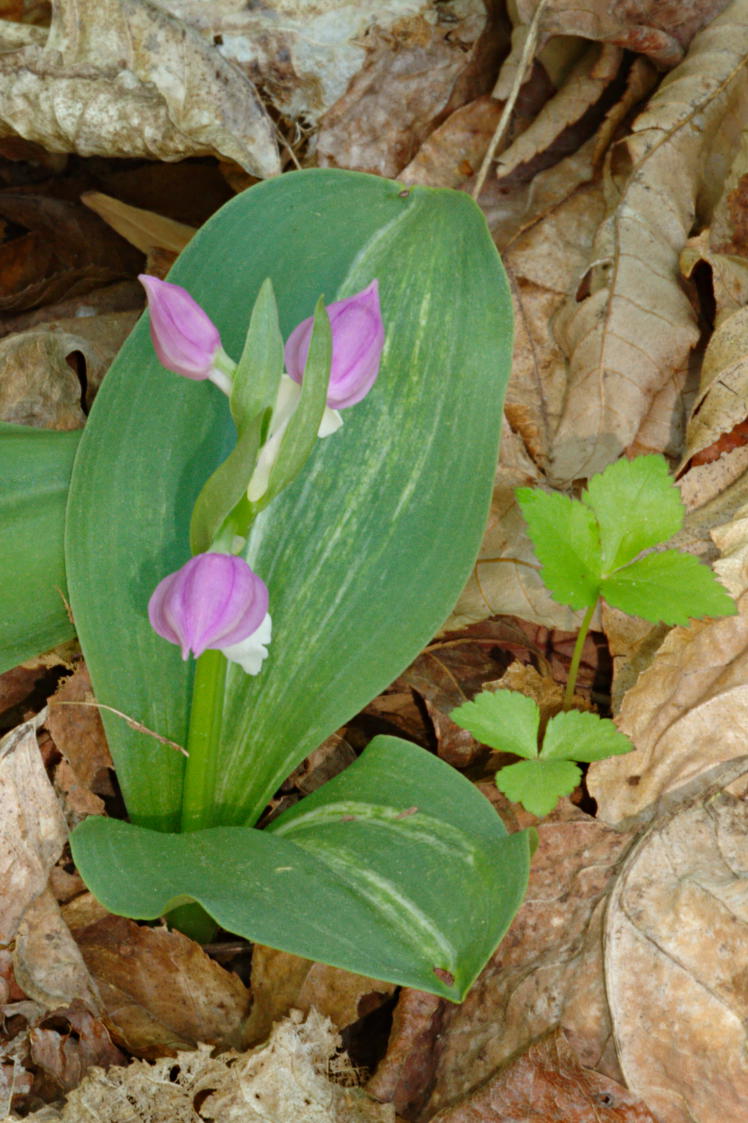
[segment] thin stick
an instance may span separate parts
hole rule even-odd
[[[143,724],[111,706],[95,702],[81,701],[58,700],[50,699],[47,706],[61,706],[65,705],[76,706],[87,706],[108,711],[124,720],[134,731],[142,733],[154,739],[163,744],[176,750],[186,757],[190,756],[185,748],[177,743],[151,730]]]
[[[533,60],[538,37],[538,28],[541,14],[548,0],[540,0],[528,28],[527,36],[511,90],[503,109],[500,118],[478,174],[471,196],[477,201],[483,188],[490,167],[498,147],[506,131],[529,66]]]

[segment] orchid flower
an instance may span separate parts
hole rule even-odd
[[[231,376],[235,365],[222,348],[219,331],[205,312],[184,288],[143,273],[139,278],[146,291],[150,316],[150,332],[154,348],[162,364],[171,371],[194,380],[211,379],[225,394],[231,394]]]
[[[378,295],[378,282],[375,278],[367,288],[356,294],[327,306],[332,336],[332,360],[327,402],[318,433],[320,438],[332,435],[342,424],[339,410],[356,404],[369,392],[378,374],[384,342],[384,331]],[[310,317],[299,324],[292,332],[285,345],[285,361],[288,374],[282,375],[272,416],[267,440],[262,449],[247,492],[250,502],[257,502],[266,491],[272,467],[277,457],[282,436],[297,405],[315,318]]]
[[[268,610],[268,588],[243,559],[232,555],[210,552],[196,555],[178,570],[161,580],[150,599],[148,609],[151,625],[160,636],[180,647],[183,660],[192,652],[197,659],[205,650],[221,650],[229,660],[237,663],[249,674],[259,674],[271,637],[271,620]]]

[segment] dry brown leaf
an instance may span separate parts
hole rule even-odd
[[[748,88],[743,63],[748,47],[748,2],[734,0],[724,13],[695,37],[685,61],[667,76],[634,126],[630,137],[614,146],[609,163],[608,195],[610,210],[597,235],[585,280],[591,295],[565,309],[556,329],[570,357],[569,387],[561,421],[554,437],[552,475],[559,480],[585,477],[603,467],[634,441],[655,397],[668,386],[670,397],[676,395],[691,351],[699,336],[695,314],[679,282],[677,261],[693,225],[700,185],[715,174],[716,153],[731,143],[748,109]]]
[[[629,0],[625,3],[612,3],[608,0],[590,0],[582,6],[577,0],[550,0],[541,18],[541,32],[544,37],[571,35],[607,41],[627,49],[646,54],[662,67],[671,67],[679,63],[693,35],[723,10],[731,0]],[[516,0],[518,13],[523,22],[529,22],[539,0]]]
[[[668,634],[651,662],[625,696],[615,724],[632,739],[637,751],[591,764],[587,774],[587,788],[598,804],[598,816],[606,822],[622,826],[646,820],[657,814],[659,804],[667,795],[709,773],[716,766],[746,754],[744,731],[748,718],[748,593],[739,599],[740,615],[714,620],[693,622],[689,627],[676,627]]]
[[[21,919],[32,902],[44,892],[52,868],[61,854],[67,838],[64,818],[44,768],[37,744],[35,731],[39,722],[35,721],[19,726],[0,741],[0,898],[4,904],[0,912],[0,944],[7,945],[14,939]]]
[[[74,704],[78,702],[89,703],[93,698],[91,682],[86,666],[78,666],[72,675],[64,679],[53,697],[49,699],[46,725],[59,751],[71,766],[80,783],[99,793],[104,792],[109,794],[111,788],[108,772],[113,766],[99,712],[95,706]]]
[[[394,1012],[392,1028],[388,1040],[387,1052],[367,1086],[367,1090],[375,1099],[393,1104],[397,1112],[411,1118],[418,1117],[433,1080],[444,1002],[439,996],[403,987]]]
[[[155,247],[166,249],[178,254],[187,244],[196,232],[195,228],[179,222],[160,214],[129,205],[117,199],[100,192],[90,191],[81,195],[81,201],[130,243],[143,252],[148,253]]]
[[[131,275],[142,267],[142,256],[81,204],[45,195],[5,191],[0,194],[0,215],[29,232],[5,242],[0,249],[0,311],[27,310],[36,305],[87,292],[94,288]],[[0,75],[2,71],[2,56],[0,56]]]
[[[617,1082],[590,1069],[583,1068],[562,1031],[557,1030],[545,1036],[476,1091],[455,1105],[437,1112],[431,1119],[431,1123],[492,1123],[496,1120],[520,1120],[524,1123],[589,1123],[603,1119],[609,1123],[663,1123],[654,1117],[644,1103]]]
[[[628,836],[611,830],[563,801],[553,815],[537,824],[540,842],[531,867],[529,887],[524,902],[506,936],[461,1006],[446,1008],[440,1041],[440,1054],[429,1111],[436,1111],[473,1091],[480,1083],[539,1036],[560,1024],[567,1032],[582,1063],[616,1078],[620,1075],[614,1053],[603,978],[601,925],[606,898],[619,858],[630,842]]]
[[[748,1101],[748,1065],[746,1055],[748,951],[746,777],[742,777],[736,795],[724,793],[692,803],[654,826],[629,855],[611,896],[606,924],[606,983],[618,1053],[628,1086],[644,1098],[661,1123],[717,1123],[743,1119]]]
[[[70,297],[40,308],[7,315],[0,321],[0,337],[42,326],[66,325],[62,329],[67,331],[67,320],[71,318],[78,320],[135,312],[139,315],[145,303],[142,285],[135,278],[104,286],[84,295]],[[78,324],[82,336],[88,329],[84,325]]]
[[[312,4],[289,0],[263,0],[262,5],[249,5],[238,0],[212,0],[208,8],[202,0],[157,0],[159,6],[200,30],[208,38],[220,37],[220,52],[248,74],[282,115],[312,127],[362,79],[362,71],[382,74],[379,100],[372,91],[371,110],[389,100],[400,123],[417,129],[419,109],[427,122],[447,103],[451,86],[462,73],[462,97],[449,110],[483,92],[490,84],[490,74],[481,89],[469,89],[482,72],[493,67],[507,37],[500,23],[504,16],[495,12],[488,27],[484,5],[467,0],[444,11],[430,0],[317,0]],[[418,43],[435,42],[438,51],[429,60],[441,66],[441,76],[422,73],[407,80],[418,58],[413,49]],[[385,145],[377,145],[375,119],[362,132],[362,140],[373,149],[382,148],[380,158],[386,160]],[[421,87],[428,87],[443,100],[422,104]],[[393,98],[395,91],[412,102],[410,109]],[[485,33],[476,45],[476,33],[485,28]],[[438,37],[451,40],[438,48]]]
[[[457,188],[471,178],[480,166],[501,114],[503,104],[489,95],[483,95],[456,110],[427,137],[414,157],[398,175],[398,181],[408,184],[423,184],[435,187]]]
[[[273,127],[250,80],[224,59],[198,33],[145,0],[55,0],[50,33],[43,47],[35,42],[0,56],[0,134],[30,138],[52,152],[173,160],[206,153],[228,158],[260,178],[277,174],[280,169]]]
[[[147,1057],[162,1056],[177,1048],[189,1047],[199,1041],[234,1046],[242,1040],[242,1026],[249,1009],[249,992],[238,977],[219,966],[198,945],[176,930],[144,927],[122,917],[108,916],[73,933],[87,966],[98,985],[105,1011],[105,1022],[116,1040],[134,1054]]]
[[[395,1123],[393,1107],[372,1102],[360,1089],[331,1082],[329,1073],[345,1071],[345,1058],[336,1057],[338,1038],[328,1023],[313,1011],[303,1023],[298,1013],[275,1026],[269,1042],[248,1053],[225,1052],[215,1058],[209,1045],[156,1062],[136,1061],[124,1068],[94,1069],[68,1095],[64,1108],[49,1107],[25,1117],[43,1123],[80,1123],[88,1119],[108,1123],[195,1123],[198,1104],[200,1120],[216,1123]],[[16,1123],[17,1117],[8,1115],[0,1123]]]
[[[571,69],[557,93],[547,101],[531,124],[498,158],[496,170],[497,179],[506,181],[540,157],[547,161],[549,150],[553,162],[570,151],[576,151],[580,145],[579,137],[569,132],[600,100],[608,87],[618,76],[622,55],[621,49],[605,45],[589,47]],[[559,150],[558,145],[563,133],[563,147]]]
[[[455,87],[474,64],[477,46],[486,27],[486,9],[481,0],[465,0],[455,22],[442,22],[434,5],[423,5],[423,11],[405,16],[383,33],[375,26],[369,29],[366,42],[370,52],[364,65],[341,98],[322,118],[317,139],[317,158],[320,166],[337,166],[394,177],[412,160],[421,143],[445,114],[453,100]],[[461,98],[463,102],[485,90],[475,90]]]
[[[95,1065],[105,1069],[112,1065],[126,1065],[126,1057],[112,1042],[106,1029],[100,1019],[94,1016],[80,1003],[74,1003],[69,1007],[56,1010],[29,1031],[30,1059],[33,1064],[40,1067],[64,1092],[76,1087],[90,1068]]]
[[[81,347],[75,337],[64,333],[53,333],[40,329],[18,335],[10,336],[0,342],[0,418],[6,422],[51,429],[70,430],[82,428],[86,421],[81,406],[82,386],[68,359]]]
[[[685,456],[685,460],[713,444],[721,435],[728,433],[748,417],[748,307],[743,307],[726,318],[718,325],[707,346],[701,369],[700,387],[688,426]]]
[[[62,917],[59,906],[51,890],[45,889],[26,909],[17,930],[13,955],[14,972],[17,983],[30,998],[46,1010],[52,1010],[79,1000],[92,1012],[99,1013],[102,1007],[100,996],[68,927]]]
[[[314,1009],[342,1030],[382,1004],[394,992],[394,985],[296,956],[279,950],[255,944],[252,953],[252,981],[253,1008],[246,1027],[246,1041],[251,1044],[265,1039],[274,1023],[287,1015],[293,1007],[305,1014]]]

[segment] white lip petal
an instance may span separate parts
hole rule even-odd
[[[256,675],[260,672],[264,660],[268,654],[267,646],[270,642],[272,637],[272,626],[271,617],[268,612],[259,626],[251,635],[241,642],[227,646],[221,649],[226,658],[240,665],[247,674]]]

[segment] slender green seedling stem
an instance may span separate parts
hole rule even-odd
[[[215,783],[222,725],[223,701],[227,662],[223,653],[217,650],[208,650],[199,657],[196,664],[187,750],[189,755],[184,778],[181,830],[185,832],[197,830],[213,825]]]
[[[568,711],[571,707],[584,645],[599,598],[597,598],[588,608],[583,619],[576,641],[572,656],[568,677],[563,699],[563,709]]]

